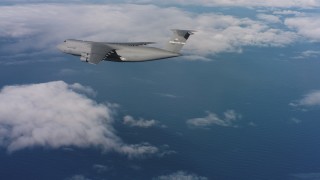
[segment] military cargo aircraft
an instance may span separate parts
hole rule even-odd
[[[69,39],[65,40],[63,43],[58,45],[57,48],[63,52],[71,55],[80,56],[80,60],[92,64],[97,64],[103,60],[107,61],[128,62],[136,62],[156,60],[170,58],[174,57],[181,56],[180,51],[185,44],[190,35],[194,34],[195,31],[189,30],[185,30],[173,29],[173,34],[171,38],[163,49],[148,46],[146,46],[150,44],[154,44],[154,42],[114,42],[98,42]]]

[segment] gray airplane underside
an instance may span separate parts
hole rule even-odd
[[[106,61],[129,62],[137,62],[155,60],[176,57],[181,56],[180,51],[185,44],[190,35],[192,35],[194,31],[188,30],[181,30],[173,29],[173,35],[164,49],[146,46],[150,44],[154,44],[154,42],[137,42],[117,43],[99,42],[85,41],[72,39],[68,39],[64,41],[64,43],[58,45],[57,48],[63,52],[71,55],[80,56],[80,60],[86,62],[93,64],[97,64],[101,61],[105,60]]]

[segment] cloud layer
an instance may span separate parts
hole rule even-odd
[[[159,122],[153,119],[151,120],[146,120],[141,118],[137,120],[135,119],[131,116],[128,115],[123,118],[123,124],[133,127],[149,128],[150,127],[159,125]]]
[[[316,90],[318,91],[314,91],[305,95],[304,96],[304,97],[296,102],[291,103],[288,105],[295,106],[306,106],[304,107],[319,106],[320,104],[320,90]]]
[[[64,179],[67,180],[92,180],[88,178],[87,178],[83,175],[77,174],[79,175],[74,175],[71,177]]]
[[[289,27],[297,30],[298,34],[307,38],[312,41],[316,42],[320,42],[320,24],[319,20],[320,16],[318,15],[312,15],[314,16],[301,17],[297,17],[289,18],[285,20],[285,25],[287,25]]]
[[[106,105],[97,103],[80,92],[88,93],[92,94],[92,89],[78,84],[73,84],[69,85],[62,81],[46,83],[16,86],[7,86],[2,89],[0,93],[0,146],[6,148],[8,152],[12,152],[26,148],[39,147],[43,147],[58,148],[68,146],[73,146],[82,148],[89,147],[101,148],[103,152],[115,151],[130,157],[142,156],[146,154],[153,154],[158,152],[158,148],[152,146],[146,143],[130,145],[124,143],[117,135],[112,125],[113,121],[113,112],[112,108]]]
[[[243,7],[272,7],[289,8],[293,7],[306,8],[315,8],[320,6],[320,2],[316,0],[280,0],[282,1],[276,0],[254,0],[256,1],[248,0],[177,0],[173,1],[165,0],[164,1],[158,0],[153,1],[149,0],[141,0],[137,2],[147,2],[173,4],[191,5],[206,6],[223,6],[236,7],[234,6]]]
[[[320,2],[316,0],[280,0],[282,1],[276,0],[267,0],[269,1],[261,0],[254,0],[256,1],[248,0],[116,0],[110,0],[107,2],[118,3],[132,3],[143,4],[147,3],[160,4],[165,4],[178,5],[176,4],[185,5],[210,6],[214,6],[214,7],[218,6],[237,7],[268,7],[289,8],[295,7],[298,8],[313,8],[320,7]],[[2,2],[11,3],[23,3],[27,2],[32,3],[61,2],[65,2],[61,0],[13,0],[7,1],[9,0],[5,0]],[[88,2],[85,0],[70,0],[70,2]],[[90,2],[96,3],[103,2],[103,0],[94,0]]]
[[[238,120],[242,118],[242,115],[237,113],[233,110],[226,110],[228,111],[224,112],[224,116],[223,118],[217,117],[219,116],[214,113],[210,112],[207,112],[208,115],[205,117],[199,118],[195,118],[187,120],[186,122],[189,126],[196,127],[208,127],[214,125],[222,126],[227,127],[238,127],[237,122]]]
[[[5,53],[25,53],[31,51],[45,52],[51,49],[55,50],[55,45],[68,38],[74,38],[97,41],[152,41],[161,42],[157,46],[162,46],[168,39],[171,34],[170,29],[174,28],[191,29],[198,30],[197,34],[191,37],[185,48],[185,53],[193,54],[192,59],[207,60],[204,56],[222,52],[241,52],[241,49],[246,46],[284,46],[295,42],[297,37],[296,33],[270,27],[266,22],[245,18],[239,18],[234,16],[211,13],[205,13],[195,14],[181,9],[170,7],[159,7],[152,5],[134,5],[130,4],[104,5],[46,4],[36,4],[34,5],[26,5],[0,6],[0,39],[8,39],[0,52]],[[272,21],[278,21],[275,16],[260,15],[262,19]]]
[[[159,176],[160,177],[153,178],[153,180],[207,180],[208,178],[196,175],[197,174],[191,174],[184,171],[178,171],[172,174]]]

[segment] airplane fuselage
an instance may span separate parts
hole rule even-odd
[[[111,55],[106,56],[103,60],[110,61],[133,62],[143,61],[147,61],[175,57],[182,55],[180,53],[176,53],[161,49],[153,47],[139,46],[133,46],[114,43],[109,43],[99,42],[115,50],[109,54]],[[85,61],[84,57],[91,52],[93,43],[97,43],[96,42],[77,40],[70,39],[59,45],[58,44],[58,49],[65,53],[77,56],[81,56],[81,60]]]
[[[153,42],[123,42],[125,43],[117,42],[117,43],[85,41],[81,40],[69,39],[65,40],[64,43],[58,45],[57,48],[63,52],[71,55],[80,56],[80,60],[86,62],[93,64],[97,64],[104,60],[108,61],[129,62],[135,62],[148,61],[162,59],[170,58],[174,57],[181,56],[180,52],[182,48],[185,44],[190,35],[192,35],[194,31],[190,30],[185,30],[173,29],[173,34],[172,36],[163,49],[147,46],[145,45],[153,44]]]

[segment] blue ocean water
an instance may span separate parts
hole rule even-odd
[[[98,94],[94,98],[98,103],[112,102],[120,105],[114,126],[119,136],[128,144],[147,142],[158,147],[163,147],[175,152],[161,157],[157,156],[143,158],[129,159],[117,153],[101,153],[100,149],[92,148],[81,149],[74,147],[56,149],[36,148],[23,150],[8,154],[2,148],[0,152],[0,179],[65,179],[79,173],[89,179],[149,179],[181,170],[212,179],[303,179],[299,174],[318,173],[320,165],[319,121],[320,113],[317,107],[306,112],[298,110],[288,104],[301,98],[308,92],[320,89],[319,76],[320,62],[317,58],[309,59],[294,59],[296,49],[262,48],[249,48],[244,54],[230,53],[213,56],[211,62],[185,61],[181,58],[143,63],[125,63],[104,62],[96,66],[80,63],[76,57],[66,57],[68,60],[51,63],[36,63],[6,66],[0,66],[0,85],[35,83],[62,80],[68,83],[79,83],[93,88]],[[206,110],[221,116],[230,108],[243,116],[237,122],[238,128],[213,125],[207,128],[191,128],[185,123],[189,119],[207,116]],[[121,123],[122,117],[128,114],[137,118],[156,119],[167,128],[153,127],[148,129],[127,127]],[[76,73],[60,74],[62,69],[71,69]],[[103,171],[96,170],[99,165],[106,167]],[[300,123],[293,122],[292,118],[300,119]]]

